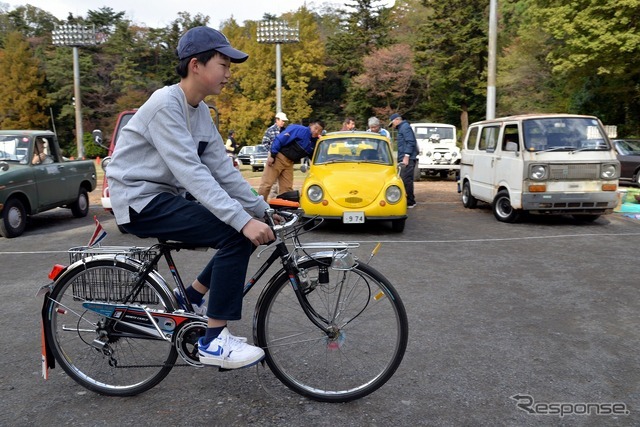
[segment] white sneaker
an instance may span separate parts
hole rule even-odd
[[[228,328],[225,327],[217,338],[213,340],[207,345],[203,343],[203,337],[198,342],[198,352],[200,362],[207,365],[218,366],[224,369],[235,369],[247,367],[254,365],[263,359],[265,355],[263,349],[246,343],[238,339],[229,333]]]

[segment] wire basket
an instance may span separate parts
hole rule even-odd
[[[113,303],[119,303],[123,302],[145,304],[160,304],[160,299],[157,293],[150,287],[145,285],[132,297],[133,288],[139,276],[139,272],[117,268],[113,265],[106,264],[87,268],[75,277],[72,284],[74,299],[82,301],[97,301]],[[96,255],[120,255],[143,261],[148,261],[156,255],[157,251],[139,247],[101,246],[92,248],[86,247],[77,247],[69,249],[69,255],[72,263]]]

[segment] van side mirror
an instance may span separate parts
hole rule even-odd
[[[505,148],[505,151],[509,151],[516,152],[518,151],[518,144],[512,141],[507,141]]]

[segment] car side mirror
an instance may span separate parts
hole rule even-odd
[[[308,158],[304,158],[301,163],[300,170],[302,173],[306,173],[309,169],[309,160]]]
[[[94,142],[98,145],[103,148],[108,149],[103,143],[103,136],[101,130],[97,129],[96,129],[92,131],[92,135]]]

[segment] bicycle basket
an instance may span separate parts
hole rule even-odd
[[[94,268],[85,271],[74,279],[72,286],[74,299],[85,301],[124,302],[131,292],[137,277],[137,273],[106,265],[102,267]],[[69,249],[69,255],[72,263],[96,255],[121,255],[142,261],[147,261],[156,255],[156,251],[138,247],[118,247],[112,246],[99,248],[77,247]],[[128,303],[151,304],[156,304],[160,302],[157,294],[151,288],[144,286],[134,299],[129,298]]]

